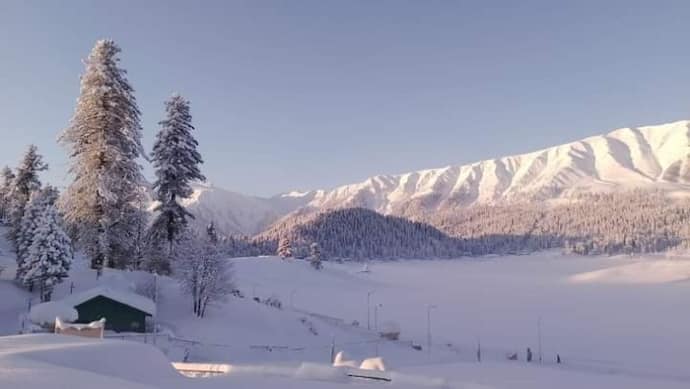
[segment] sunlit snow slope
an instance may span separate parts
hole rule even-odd
[[[360,206],[386,213],[398,213],[408,207],[420,207],[425,210],[439,209],[445,206],[465,206],[477,203],[489,203],[503,200],[556,198],[581,192],[606,191],[619,188],[654,187],[686,191],[690,186],[690,172],[688,168],[690,121],[680,121],[662,125],[617,129],[605,135],[591,137],[578,141],[525,154],[492,159],[464,165],[419,171],[398,175],[383,175],[372,177],[361,183],[342,186],[329,191],[317,193],[308,206],[322,209],[339,207]]]

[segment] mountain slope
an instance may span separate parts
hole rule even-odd
[[[199,227],[203,228],[211,222],[215,223],[218,230],[228,234],[251,235],[258,233],[279,218],[308,203],[314,196],[310,193],[291,193],[268,198],[249,196],[216,187],[211,184],[201,183],[194,183],[193,188],[193,195],[183,200],[183,204],[195,217],[194,223]]]
[[[451,207],[486,204],[515,200],[551,199],[570,196],[581,193],[650,187],[684,191],[690,189],[690,172],[688,162],[690,121],[679,121],[661,125],[619,129],[609,133],[525,154],[492,159],[464,165],[426,170],[397,175],[378,175],[360,183],[342,186],[329,191],[317,192],[307,206],[316,209],[362,207],[372,209],[382,213],[403,215],[420,211],[433,211]]]

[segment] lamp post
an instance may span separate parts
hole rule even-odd
[[[538,318],[537,324],[538,340],[538,344],[539,362],[541,365],[542,361],[542,342],[541,323],[542,319],[540,315]]]
[[[383,307],[383,304],[376,304],[374,308],[374,320],[375,330],[378,331],[378,309]]]
[[[375,329],[378,333],[378,309],[382,307],[383,307],[383,305],[379,303],[374,306],[374,321]],[[377,334],[377,338],[375,342],[375,346],[376,346],[375,350],[375,354],[378,358],[379,354],[379,348],[380,334]]]
[[[431,310],[436,308],[436,306],[434,305],[428,305],[427,308],[427,343],[428,353],[431,354],[432,337],[431,332]]]
[[[372,290],[367,293],[367,330],[371,330],[370,315],[371,308],[370,307],[370,298],[371,296],[375,291]]]

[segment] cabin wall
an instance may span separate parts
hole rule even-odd
[[[98,296],[75,307],[79,316],[78,323],[88,323],[99,320],[105,316],[106,322],[106,330],[110,330],[118,332],[145,332],[145,322],[147,314],[134,308],[111,299],[102,296]]]

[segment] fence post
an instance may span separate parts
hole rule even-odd
[[[330,360],[331,366],[335,361],[335,335],[333,335],[332,338],[330,354]]]

